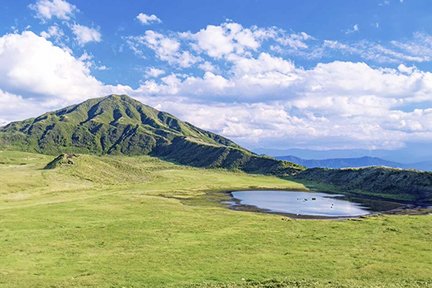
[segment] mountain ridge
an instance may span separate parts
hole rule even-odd
[[[197,127],[189,123],[185,122],[166,112],[159,111],[126,95],[113,95],[95,98],[54,111],[45,113],[37,117],[11,123],[0,128],[0,146],[13,148],[25,151],[49,154],[74,153],[99,154],[150,155],[181,164],[200,167],[237,169],[252,173],[275,174],[282,175],[295,173],[303,168],[299,165],[284,161],[280,161],[269,157],[259,156],[224,137]]]
[[[339,158],[317,159],[306,159],[291,155],[287,156],[277,156],[274,158],[281,160],[292,162],[303,166],[307,168],[329,168],[333,169],[348,168],[357,168],[364,167],[381,166],[394,168],[407,169],[414,169],[424,171],[432,171],[432,161],[427,161],[411,163],[400,163],[383,159],[378,157],[363,156],[361,157]]]
[[[299,164],[308,168],[333,168],[331,169],[348,168],[366,167],[373,166],[383,166],[395,168],[402,168],[403,164],[391,161],[389,161],[376,157],[364,156],[360,157],[344,158],[315,159],[305,159],[295,156],[289,155],[287,156],[281,156],[275,157],[276,159],[283,160]]]
[[[319,184],[321,188],[328,189],[330,188],[324,188],[323,184],[334,185],[331,189],[333,193],[335,188],[342,193],[347,194],[361,195],[371,197],[408,203],[425,207],[430,206],[432,202],[432,172],[422,172],[414,170],[406,170],[397,168],[381,167],[364,167],[362,168],[347,168],[339,169],[317,168],[309,168],[297,174],[295,179],[315,182]]]

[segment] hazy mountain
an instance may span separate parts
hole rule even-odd
[[[302,168],[297,165],[267,157],[257,155],[245,149],[228,139],[213,133],[201,129],[179,119],[168,113],[162,112],[141,103],[125,95],[111,95],[106,97],[91,99],[80,104],[71,106],[52,112],[46,113],[38,117],[11,123],[4,127],[0,128],[0,145],[22,150],[39,152],[47,154],[72,153],[109,154],[142,155],[146,154],[158,157],[182,164],[200,167],[219,167],[233,169],[239,169],[249,172],[281,174],[290,174]]]
[[[383,166],[399,168],[403,168],[403,164],[398,163],[382,159],[375,157],[370,157],[366,156],[357,158],[344,158],[322,159],[319,160],[315,159],[303,159],[298,157],[292,156],[278,156],[277,159],[288,161],[304,166],[308,168],[317,168],[315,167],[324,168],[339,168],[356,167],[379,166]]]
[[[336,169],[343,168],[348,168],[378,166],[383,166],[395,168],[410,169],[414,169],[426,171],[432,171],[432,161],[428,161],[412,163],[404,164],[406,163],[399,163],[382,159],[377,157],[372,157],[366,156],[355,158],[344,158],[322,159],[305,159],[298,157],[290,155],[291,156],[279,156],[275,159],[283,160],[295,163],[304,166],[308,168],[332,168]]]
[[[414,163],[428,161],[432,161],[432,149],[430,149],[430,143],[407,143],[406,147],[394,150],[387,150],[381,149],[377,150],[359,149],[337,149],[323,150],[301,149],[297,148],[289,149],[253,149],[256,153],[274,156],[283,156],[290,155],[305,159],[316,159],[318,160],[340,158],[359,158],[364,156],[381,158],[393,162],[406,164],[407,163]]]
[[[410,164],[406,164],[405,163],[404,168],[411,168],[426,171],[432,171],[432,161],[421,161],[423,162],[418,162]]]

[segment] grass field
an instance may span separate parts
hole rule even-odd
[[[205,170],[179,166],[148,157],[100,157],[82,155],[75,159],[75,165],[49,170],[41,169],[51,160],[52,156],[9,151],[2,151],[0,155],[0,287],[432,287],[432,215],[414,216],[381,216],[350,220],[295,220],[276,215],[229,210],[213,201],[205,201],[206,191],[210,197],[218,191],[251,188],[273,188],[306,189],[302,184],[267,176],[257,176],[218,170]]]

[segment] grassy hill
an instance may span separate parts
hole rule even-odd
[[[111,95],[106,97],[87,100],[82,103],[44,114],[36,118],[12,123],[0,129],[0,147],[17,150],[55,155],[81,153],[97,155],[126,155],[130,156],[147,155],[189,166],[211,168],[222,168],[260,174],[268,174],[280,176],[293,176],[306,169],[296,164],[257,155],[241,147],[230,140],[182,121],[170,114],[149,107],[125,95]],[[362,170],[354,170],[348,178],[341,177],[339,183],[335,179],[346,172],[337,172],[315,173],[322,170],[308,170],[297,177],[338,186],[345,192],[354,190],[365,195],[380,196],[387,199],[407,201],[413,203],[429,197],[428,189],[417,189],[416,183],[423,183],[426,174],[411,172],[398,172],[398,170],[386,170],[384,177],[366,177]],[[66,158],[58,160],[66,162],[74,160]],[[425,182],[425,187],[432,184]],[[110,163],[111,157],[105,160]],[[397,178],[403,180],[392,181]]]
[[[171,114],[159,111],[141,103],[125,95],[111,95],[106,97],[91,99],[82,103],[44,114],[39,117],[11,123],[0,129],[0,146],[31,152],[36,152],[55,155],[62,153],[84,153],[101,155],[105,154],[118,155],[151,155],[178,163],[198,167],[218,167],[232,169],[238,169],[248,172],[283,175],[292,174],[302,169],[299,165],[284,161],[279,161],[272,158],[259,156],[241,147],[228,139],[213,133],[206,131],[178,119]]]
[[[356,168],[334,169],[316,168],[308,169],[296,175],[294,179],[301,180],[313,181],[320,184],[329,184],[335,186],[328,189],[343,191],[344,194],[351,193],[360,195],[376,197],[388,200],[395,200],[420,205],[430,205],[432,202],[432,172],[424,172],[412,170],[406,170],[394,168],[380,167],[368,167],[364,168]]]
[[[432,227],[432,215],[416,216],[376,216],[351,221],[295,220],[280,216],[230,210],[212,199],[223,199],[220,191],[257,188],[306,189],[302,184],[270,176],[254,175],[217,169],[201,169],[177,165],[147,156],[128,157],[119,155],[109,156],[77,155],[70,158],[74,164],[61,160],[54,169],[43,169],[54,157],[38,154],[0,150],[0,287],[268,287],[337,287],[344,288],[377,287],[388,288],[411,287],[432,287],[432,263],[430,242]]]

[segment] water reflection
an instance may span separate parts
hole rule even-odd
[[[319,192],[278,191],[235,191],[231,194],[236,201],[236,205],[244,205],[253,206],[270,212],[274,212],[292,214],[306,216],[337,217],[341,217],[360,216],[372,213],[366,206],[340,198],[343,195],[338,195]]]

